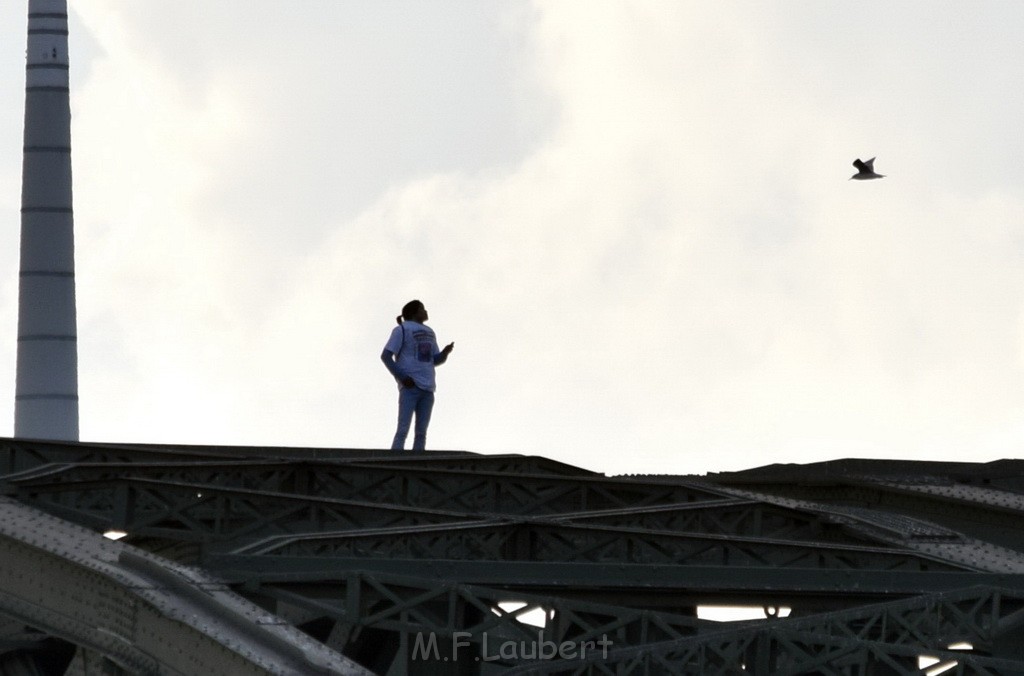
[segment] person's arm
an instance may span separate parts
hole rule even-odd
[[[401,380],[401,375],[397,367],[395,360],[395,356],[393,352],[387,349],[384,349],[381,354],[381,359],[387,369],[397,380]]]
[[[397,381],[407,388],[416,385],[411,377],[405,375],[399,370],[396,362],[394,353],[387,349],[383,349],[381,359],[385,366]]]
[[[448,345],[444,349],[434,356],[433,362],[435,365],[439,365],[445,363],[449,355],[454,349],[454,341]]]

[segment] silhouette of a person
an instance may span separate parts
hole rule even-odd
[[[429,317],[424,304],[418,300],[413,300],[403,306],[401,315],[396,318],[398,326],[394,328],[381,355],[382,362],[399,384],[399,405],[397,429],[391,446],[392,450],[402,450],[414,416],[415,420],[413,451],[425,451],[426,435],[434,403],[435,381],[435,366],[445,363],[455,344],[451,343],[439,350],[433,330],[425,325]]]

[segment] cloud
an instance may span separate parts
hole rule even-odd
[[[468,28],[450,11],[413,6],[288,8],[221,5],[207,13],[196,3],[140,7],[93,0],[77,9],[94,45],[74,95],[83,439],[382,447],[391,439],[396,392],[377,357],[401,305],[414,296],[425,300],[441,341],[456,340],[456,352],[441,370],[431,445],[480,451],[537,453],[608,472],[695,472],[850,455],[930,458],[1011,455],[1020,443],[1022,194],[1009,160],[1019,143],[1005,125],[1022,111],[1008,60],[1020,14],[988,4],[957,34],[955,10],[916,11],[915,6],[850,10],[808,3],[799,10],[660,2],[520,4],[509,10],[471,7]],[[876,154],[883,182],[848,182],[854,156]],[[977,76],[957,75],[973,98],[956,97],[947,82],[959,63]]]

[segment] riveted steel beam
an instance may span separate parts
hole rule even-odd
[[[131,673],[197,674],[299,674],[366,673],[355,665],[230,592],[226,587],[206,576],[116,542],[7,499],[0,499],[0,613],[97,653]]]

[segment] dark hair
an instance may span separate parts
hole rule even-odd
[[[396,323],[401,324],[405,320],[411,320],[416,313],[423,307],[423,303],[418,300],[412,300],[405,304],[402,309],[402,314],[396,318]]]

